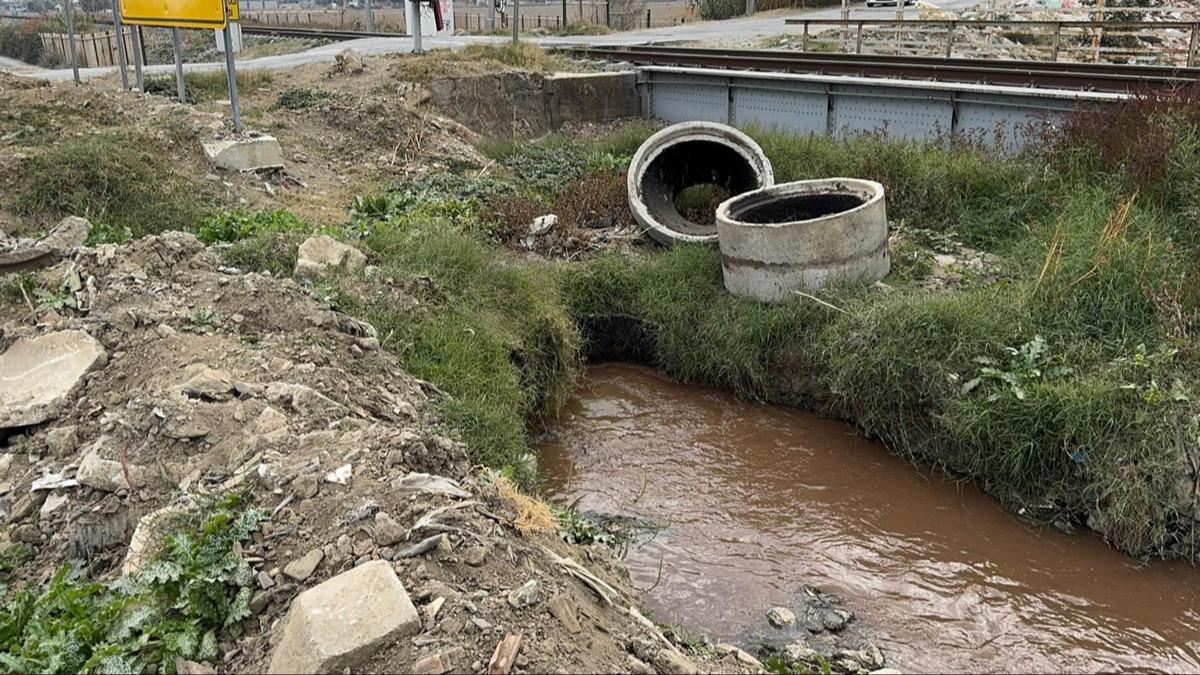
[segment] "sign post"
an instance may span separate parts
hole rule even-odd
[[[233,125],[235,133],[241,133],[242,127],[238,102],[236,75],[233,52],[231,23],[239,21],[238,0],[118,0],[121,14],[125,23],[139,26],[158,26],[172,28],[172,36],[176,59],[176,70],[180,100],[186,99],[179,32],[179,28],[209,28],[222,31],[225,49],[226,67]],[[138,86],[142,90],[141,58],[140,54],[141,46],[139,38],[137,68]]]
[[[130,29],[133,41],[136,86],[138,91],[145,93],[143,76],[144,54],[141,30],[140,26],[136,26]]]
[[[68,35],[69,49],[70,58],[72,66],[74,80],[77,85],[81,82],[80,78],[75,40],[74,21],[74,9],[73,0],[63,0],[63,5],[65,17],[65,22]]]
[[[187,98],[183,64],[181,38],[179,28],[172,26],[171,31],[177,82],[177,89],[178,97],[181,103],[187,103]]]
[[[519,40],[519,0],[513,0],[512,24],[513,34],[513,43],[517,44]]]
[[[124,36],[124,29],[120,17],[117,0],[112,0],[112,6],[113,22],[117,40],[117,47],[121,81],[123,90],[129,90],[127,67],[128,61]]]
[[[365,0],[365,26],[366,32],[370,33],[374,32],[373,21],[373,13],[371,0]]]

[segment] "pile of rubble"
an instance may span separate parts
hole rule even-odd
[[[763,666],[738,648],[725,646],[703,661],[687,655],[640,614],[624,568],[606,547],[569,547],[552,532],[520,522],[529,502],[492,473],[470,467],[463,445],[443,433],[430,403],[442,395],[435,386],[406,374],[395,357],[382,348],[372,326],[322,305],[300,282],[224,267],[218,253],[187,234],[170,232],[116,246],[11,244],[11,250],[42,250],[36,269],[0,270],[0,548],[28,545],[37,555],[9,575],[8,583],[43,580],[66,560],[82,558],[97,579],[135,571],[153,557],[164,527],[207,497],[232,490],[247,492],[270,516],[239,553],[256,571],[249,619],[223,636],[212,664],[179,664],[195,672],[305,672],[353,670],[399,672],[699,671],[756,672]],[[361,251],[316,237],[302,246],[301,275],[320,275],[330,266],[359,267],[369,262]],[[71,220],[60,233],[87,222]]]

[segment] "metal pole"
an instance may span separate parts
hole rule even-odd
[[[1197,23],[1193,23],[1191,33],[1187,61],[1187,67],[1194,67],[1198,38],[1198,33],[1200,33],[1200,24]]]
[[[607,27],[611,28],[611,0],[605,0],[605,23]]]
[[[182,49],[180,31],[178,27],[172,27],[171,30],[173,49],[177,82],[177,91],[180,102],[187,103],[187,97],[182,56]]]
[[[862,54],[863,28],[863,24],[864,22],[860,20],[857,24],[855,54]]]
[[[947,33],[947,38],[945,56],[946,58],[950,58],[952,53],[952,49],[956,24],[953,20],[948,24]]]
[[[127,57],[123,25],[119,13],[118,0],[112,0],[112,9],[113,19],[117,40],[117,48],[122,86],[123,90],[129,90],[127,67],[128,61]]]
[[[849,13],[848,0],[841,0],[842,41],[842,51],[845,52],[849,37],[848,25],[849,19]]]
[[[1061,22],[1056,22],[1055,27],[1054,39],[1052,47],[1051,57],[1051,61],[1057,62],[1058,58],[1061,41],[1061,37],[1062,23]],[[1193,30],[1193,37],[1195,36],[1195,32]]]
[[[422,39],[422,26],[420,8],[418,0],[411,0],[408,10],[409,16],[410,33],[413,38],[413,53],[418,54],[423,54]]]
[[[136,87],[139,92],[144,92],[143,66],[144,62],[144,55],[141,37],[141,30],[139,25],[130,30],[133,42]]]
[[[566,26],[568,22],[568,17],[567,0],[562,0],[561,6],[562,20],[562,26]]]
[[[74,27],[73,6],[73,0],[63,0],[66,28],[67,28],[69,44],[69,53],[73,71],[74,80],[78,85],[81,81],[80,78],[76,48]]]
[[[513,0],[512,26],[513,32],[513,43],[517,44],[519,40],[518,30],[519,32],[519,0]]]
[[[802,52],[807,52],[809,44],[809,34],[810,28],[808,19],[803,22]]]
[[[374,32],[373,23],[373,14],[371,0],[365,0],[366,28],[366,32]]]
[[[499,0],[488,0],[489,4],[489,11],[487,23],[487,29],[489,33],[496,31],[496,2]]]
[[[235,134],[241,134],[242,128],[239,107],[232,34],[233,27],[232,23],[227,23],[223,31],[228,87],[230,98],[232,120]]]

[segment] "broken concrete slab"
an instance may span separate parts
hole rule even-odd
[[[294,271],[295,277],[317,277],[331,268],[338,268],[353,272],[360,271],[365,266],[366,256],[356,248],[342,243],[327,235],[320,235],[306,239],[299,247],[297,261]]]
[[[210,162],[218,168],[233,171],[255,171],[267,169],[280,169],[284,167],[284,160],[279,142],[272,136],[259,134],[259,136],[230,139],[221,139],[202,142],[203,148]]]
[[[41,423],[56,417],[86,373],[106,359],[106,351],[100,343],[83,331],[59,331],[34,338],[19,340],[0,356],[0,428],[22,427]]]
[[[45,236],[40,239],[10,238],[0,233],[0,274],[15,272],[48,265],[74,248],[84,244],[91,230],[91,225],[86,219],[71,216],[63,219]]]
[[[352,670],[363,663],[378,649],[400,638],[420,633],[422,622],[407,592],[388,562],[380,560],[368,562],[305,591],[294,599],[281,631],[282,637],[272,656],[268,673],[319,673]]]

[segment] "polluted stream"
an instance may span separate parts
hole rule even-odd
[[[1020,522],[971,485],[953,483],[888,453],[883,446],[860,438],[848,426],[788,408],[742,402],[725,392],[675,383],[647,368],[621,364],[595,365],[539,449],[550,497],[585,512],[625,516],[659,524],[663,528],[630,549],[627,558],[633,582],[658,623],[676,623],[726,641],[783,643],[788,635],[768,625],[765,614],[772,606],[794,606],[806,584],[841,597],[893,668],[911,671],[1200,671],[1200,573],[1185,564],[1156,562],[1144,565],[1110,548],[1092,534],[1070,535]]]

